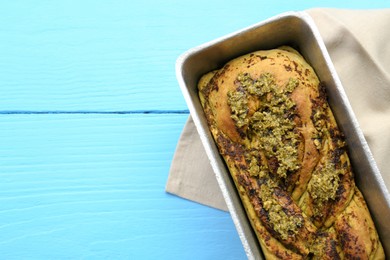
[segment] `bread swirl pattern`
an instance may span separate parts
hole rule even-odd
[[[298,52],[289,47],[282,47],[278,49],[254,52],[232,60],[220,69],[204,75],[198,83],[199,96],[211,131],[236,185],[260,244],[267,259],[349,259],[353,258],[366,259],[384,259],[384,252],[365,202],[353,179],[353,174],[347,153],[343,136],[339,129],[327,102],[325,90],[311,67]]]

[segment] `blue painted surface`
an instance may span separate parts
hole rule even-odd
[[[0,134],[3,145],[0,149],[1,164],[0,169],[0,246],[2,258],[88,258],[126,258],[139,259],[145,257],[156,259],[160,256],[180,258],[198,257],[203,258],[216,257],[220,249],[235,253],[240,250],[240,243],[228,214],[165,194],[164,189],[171,158],[180,130],[188,115],[48,115],[2,115],[0,123]],[[198,247],[210,248],[198,251]],[[224,243],[218,242],[224,236]],[[230,249],[229,244],[236,245]]]
[[[244,259],[245,255],[229,214],[166,194],[164,190],[170,164],[179,135],[188,115],[187,109],[175,79],[174,64],[177,57],[187,49],[247,26],[284,11],[305,9],[314,7],[363,8],[390,7],[388,1],[236,1],[136,1],[3,1],[0,6],[0,253],[3,259],[186,259]]]

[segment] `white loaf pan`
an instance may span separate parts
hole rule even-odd
[[[338,77],[322,39],[314,23],[309,15],[304,12],[289,12],[274,17],[239,31],[187,51],[178,58],[176,65],[176,72],[177,78],[193,119],[214,171],[227,205],[240,237],[246,253],[249,259],[263,259],[260,246],[248,220],[240,199],[223,159],[220,155],[208,127],[197,93],[197,83],[202,75],[212,70],[220,68],[227,62],[234,58],[253,51],[274,48],[284,45],[289,45],[297,49],[313,67],[321,81],[326,87],[330,105],[340,128],[345,134],[356,183],[364,195],[387,255],[390,256],[390,200],[390,196],[360,128]]]

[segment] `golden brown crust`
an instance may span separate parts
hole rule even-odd
[[[358,257],[362,259],[384,259],[383,249],[363,198],[355,185],[343,137],[328,105],[324,88],[320,83],[314,71],[297,51],[286,46],[278,49],[254,52],[232,60],[219,70],[208,73],[201,78],[198,85],[200,99],[211,131],[236,185],[249,218],[267,259],[346,259]]]

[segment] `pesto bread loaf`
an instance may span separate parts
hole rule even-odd
[[[338,127],[327,101],[325,90],[321,85],[313,69],[296,50],[289,47],[282,47],[277,49],[253,52],[230,61],[220,69],[204,75],[198,83],[199,95],[210,129],[239,192],[241,199],[266,258],[274,259],[385,259],[384,252],[363,196],[355,184],[343,136]]]

